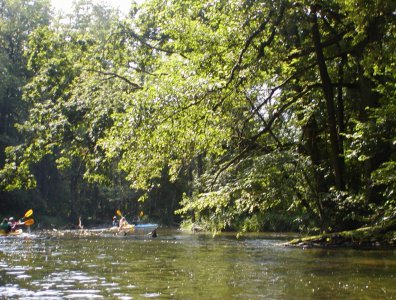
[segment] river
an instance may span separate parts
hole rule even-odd
[[[186,233],[159,229],[157,238],[100,236],[78,237],[74,236],[52,237],[37,234],[23,237],[12,237],[0,238],[0,299],[185,299],[396,299],[396,250],[357,250],[339,249],[335,250],[287,248],[281,245],[290,236],[275,234],[266,234],[254,235],[237,239],[233,236],[223,235],[214,238],[210,235]]]

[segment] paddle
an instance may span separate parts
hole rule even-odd
[[[33,211],[34,210],[30,209],[25,213],[24,218],[30,217],[33,213]]]
[[[28,219],[30,220],[25,220],[27,221],[23,222],[23,225],[30,226],[34,224],[34,222],[35,224],[34,219]]]
[[[117,210],[116,213],[118,216],[123,217],[123,216],[120,210]]]
[[[31,209],[29,209],[21,219],[21,220],[25,219],[29,217],[33,214],[33,210]]]

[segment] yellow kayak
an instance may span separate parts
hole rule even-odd
[[[17,230],[9,232],[8,233],[4,231],[0,230],[0,236],[17,236],[22,234],[23,232],[23,230],[21,229],[17,229]]]

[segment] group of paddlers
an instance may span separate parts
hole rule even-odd
[[[122,230],[133,228],[134,225],[138,225],[140,222],[144,214],[141,210],[140,214],[135,216],[132,221],[132,225],[130,225],[126,219],[122,214],[120,210],[116,210],[116,214],[113,218],[112,223],[113,228],[116,228],[117,231],[124,231]],[[153,237],[157,237],[157,232],[155,228],[153,231],[148,234],[152,236]],[[121,218],[119,220],[117,217],[117,215]]]
[[[17,221],[13,217],[5,218],[3,220],[0,224],[0,234],[5,234],[7,235],[14,232],[18,231],[18,227],[23,225],[30,226],[34,224],[34,219],[31,218],[27,220],[23,220],[30,217],[31,217],[33,213],[33,209],[29,209],[22,218]]]
[[[4,218],[0,225],[0,235],[6,235],[21,234],[22,230],[17,227],[24,225],[29,227],[35,223],[33,218],[29,218],[33,213],[33,209],[29,209],[22,218],[17,221],[12,217]],[[132,221],[130,225],[126,219],[118,209],[115,213],[121,218],[119,219],[114,215],[112,224],[119,232],[123,232],[126,230],[134,230],[134,226],[140,224],[140,218],[144,214],[142,210],[139,215],[135,216]],[[156,228],[149,234],[153,237],[157,237]],[[81,222],[81,218],[80,216],[78,227],[79,229],[83,229],[83,226]]]
[[[129,224],[124,216],[122,216],[119,220],[116,215],[115,217],[114,215],[113,219],[112,224],[113,227],[117,227],[122,228],[128,225],[130,225]],[[132,222],[132,224],[136,225],[140,220],[140,218],[134,218]]]
[[[114,215],[112,223],[113,227],[118,227],[120,228],[127,224],[127,222],[125,218],[126,217],[121,217],[119,221],[116,215],[115,217]]]
[[[10,218],[4,218],[0,225],[0,231],[1,231],[7,234],[11,232],[13,232],[17,230],[18,226],[23,225],[25,224],[20,220],[16,221],[13,217],[8,217]]]
[[[113,217],[112,223],[113,227],[117,227],[122,228],[129,224],[125,218],[122,214],[120,210],[115,211],[117,212],[115,213],[118,214]],[[139,215],[135,216],[132,221],[132,225],[137,225],[140,221],[140,219],[144,214],[142,210]],[[117,218],[117,215],[121,218],[119,219]]]

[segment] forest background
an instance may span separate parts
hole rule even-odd
[[[396,218],[396,144],[395,2],[386,0],[265,0],[261,1],[245,0],[148,0],[140,4],[131,2],[130,12],[121,14],[111,7],[86,0],[76,1],[71,14],[61,15],[53,13],[49,0],[0,0],[0,211],[2,216],[21,215],[32,207],[38,222],[44,226],[75,222],[80,215],[86,225],[109,223],[117,208],[130,217],[143,211],[146,218],[167,225],[196,223],[209,230],[330,232],[373,225]]]

